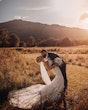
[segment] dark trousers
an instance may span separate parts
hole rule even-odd
[[[68,89],[67,88],[67,84],[68,80],[67,82],[66,70],[66,63],[64,63],[60,66],[59,67],[60,69],[64,78],[64,83],[65,87],[64,90]]]

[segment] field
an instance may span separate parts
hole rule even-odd
[[[39,65],[35,62],[35,58],[39,55],[39,51],[43,48],[33,47],[35,48],[1,48],[0,51],[0,110],[19,110],[18,108],[14,108],[9,105],[8,102],[7,95],[8,97],[8,92],[12,90],[15,90],[30,86],[34,84],[43,83],[40,72],[39,67]],[[87,93],[88,89],[88,46],[78,46],[76,47],[43,47],[49,51],[52,51],[58,53],[67,63],[67,70],[68,84],[68,88],[66,97],[67,105],[68,110],[88,110],[88,97]],[[50,78],[53,79],[54,77],[54,75],[49,71]],[[63,107],[61,107],[61,110],[63,110]]]

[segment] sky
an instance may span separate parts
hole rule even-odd
[[[76,27],[88,29],[88,0],[0,0],[0,23],[2,22],[6,22],[15,19],[20,19],[33,22],[38,22],[46,24],[55,24],[62,25],[70,27]]]

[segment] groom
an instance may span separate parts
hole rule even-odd
[[[49,52],[43,49],[42,51],[41,49],[41,56],[44,58],[50,59],[49,58],[53,61],[53,64],[55,64],[54,61],[54,59],[58,57],[59,59],[59,65],[58,65],[62,73],[64,79],[64,83],[65,87],[64,90],[66,90],[67,86],[67,82],[66,69],[66,65],[65,61],[56,54],[51,52]]]

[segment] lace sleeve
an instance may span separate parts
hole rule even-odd
[[[59,66],[62,65],[63,62],[62,59],[57,57],[57,58],[54,59],[54,62],[58,64]]]

